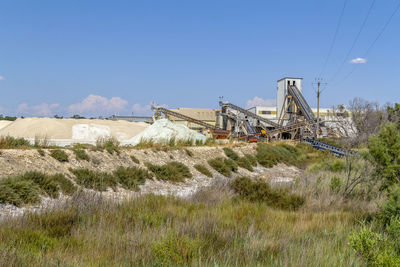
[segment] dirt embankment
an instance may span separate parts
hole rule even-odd
[[[65,150],[69,157],[69,162],[62,163],[50,156],[50,151],[45,149],[45,156],[41,156],[36,149],[18,150],[20,149],[0,150],[0,179],[10,176],[21,174],[30,171],[38,171],[50,174],[62,173],[73,180],[73,175],[68,169],[84,168],[88,168],[93,170],[111,172],[120,166],[125,167],[135,166],[145,168],[145,163],[148,162],[154,164],[161,165],[171,161],[176,161],[181,162],[188,166],[194,177],[188,179],[183,183],[174,183],[156,180],[155,178],[151,180],[147,180],[145,184],[140,186],[140,192],[129,191],[119,188],[116,191],[110,190],[100,193],[105,197],[117,200],[117,201],[142,194],[152,193],[166,195],[171,194],[176,196],[185,197],[190,195],[197,191],[199,188],[212,185],[216,181],[227,181],[233,178],[227,178],[217,172],[208,165],[207,160],[218,157],[226,157],[223,151],[222,147],[190,147],[171,149],[165,151],[158,149],[121,149],[119,154],[114,153],[113,155],[105,151],[96,151],[86,150],[90,157],[90,161],[81,160],[77,160],[73,151],[65,148]],[[289,167],[279,163],[275,167],[268,169],[258,166],[251,172],[243,168],[239,168],[238,172],[234,173],[233,177],[241,176],[258,177],[280,181],[282,180],[294,178],[299,174],[299,170],[294,167]],[[256,145],[252,144],[232,148],[241,156],[245,154],[255,155],[256,151]],[[28,207],[19,208],[9,205],[0,204],[0,213],[19,214],[24,212]],[[47,198],[43,198],[42,203],[38,206],[32,206],[27,209],[36,210],[57,203],[58,200]],[[197,171],[194,167],[195,164],[202,164],[208,168],[213,174],[212,179],[206,176]],[[137,164],[132,161],[131,156],[137,158],[141,162]]]

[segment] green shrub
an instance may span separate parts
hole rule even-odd
[[[41,149],[37,149],[37,153],[38,152],[40,156],[44,157],[45,155],[45,151]]]
[[[239,158],[238,154],[230,148],[225,147],[224,149],[223,147],[223,150],[226,156],[231,159],[235,161],[237,161]]]
[[[49,177],[52,179],[58,184],[59,188],[63,194],[68,195],[72,195],[76,190],[77,189],[75,185],[68,179],[62,174],[56,174]]]
[[[218,172],[227,177],[231,177],[232,175],[232,169],[228,166],[225,163],[224,159],[222,158],[213,158],[215,159],[210,159],[208,162],[209,165]]]
[[[194,259],[198,258],[201,254],[201,250],[203,246],[203,242],[199,239],[195,238],[191,238],[184,235],[178,235],[174,233],[170,233],[169,235],[158,242],[152,242],[151,247],[152,255],[156,266],[191,266]]]
[[[198,171],[204,175],[208,176],[209,177],[213,177],[213,176],[211,172],[208,168],[203,165],[199,164],[195,164],[197,165],[194,165],[194,168]]]
[[[291,165],[296,165],[298,162],[298,153],[295,147],[290,146],[286,146],[280,145],[276,146],[260,143],[257,147],[257,154],[256,156],[257,160],[263,167],[270,168],[278,163],[282,162]]]
[[[341,185],[341,181],[339,177],[337,176],[332,176],[330,180],[329,187],[332,192],[337,193],[340,191]]]
[[[186,154],[190,157],[193,157],[194,153],[193,155],[193,152],[188,149],[185,149]]]
[[[258,163],[257,162],[257,158],[255,156],[248,154],[244,154],[244,156],[250,163],[253,167],[256,167]]]
[[[393,218],[400,217],[400,186],[394,186],[390,191],[387,199],[384,203],[380,209],[379,215],[378,216],[384,225],[388,225],[392,219]]]
[[[22,175],[16,177],[16,179],[31,181],[38,185],[42,191],[46,193],[49,196],[54,198],[58,197],[58,183],[53,179],[49,176],[43,173],[35,171],[31,171],[33,172],[27,172]]]
[[[120,183],[123,188],[127,189],[138,190],[138,185],[140,185],[145,183],[146,179],[150,179],[152,176],[147,170],[139,168],[133,167],[127,168],[119,167],[118,169],[113,172],[113,174],[116,178],[116,180]]]
[[[374,232],[371,229],[364,226],[358,233],[354,233],[349,236],[349,242],[350,246],[358,252],[368,263],[373,264],[376,262],[378,254],[379,253],[377,249],[379,244],[382,239],[381,235]]]
[[[295,194],[289,194],[286,190],[280,189],[274,189],[270,187],[270,185],[260,180],[253,181],[247,177],[240,177],[233,180],[232,187],[235,191],[241,198],[246,199],[253,202],[264,202],[273,207],[290,210],[296,210],[306,201],[302,197]]]
[[[119,147],[120,143],[119,142],[116,138],[112,137],[101,137],[97,139],[96,144],[96,148],[99,150],[104,150],[104,149],[110,154],[114,154],[114,152],[118,154],[120,153]]]
[[[133,155],[130,156],[130,157],[133,162],[137,164],[140,164],[140,161]]]
[[[30,142],[27,140],[23,138],[16,138],[9,136],[1,137],[0,138],[0,149],[7,149],[22,148],[31,147]]]
[[[74,148],[73,151],[76,157],[76,159],[81,160],[83,160],[90,161],[90,157],[89,156],[84,149],[76,148]]]
[[[3,203],[9,203],[18,206],[22,204],[37,204],[40,200],[40,187],[31,180],[23,180],[17,177],[11,177],[5,179],[1,181],[0,186],[0,201]]]
[[[247,157],[242,157],[240,158],[236,161],[239,166],[240,167],[244,168],[252,172],[254,171],[252,164],[250,162]]]
[[[98,172],[90,170],[86,168],[83,168],[79,169],[70,169],[71,173],[75,174],[75,180],[78,184],[90,189],[94,189],[100,191],[105,191],[108,187],[115,188],[117,184],[117,180],[116,177],[109,173],[103,172]]]
[[[191,172],[190,172],[189,168],[182,163],[178,162],[170,162],[166,164],[161,166],[150,164],[152,163],[146,163],[146,165],[150,171],[154,173],[157,179],[162,180],[174,182],[184,182],[185,178],[191,178],[192,176]]]
[[[63,150],[59,149],[54,149],[50,151],[50,155],[54,158],[60,162],[68,162],[69,160],[67,153]]]
[[[233,172],[237,172],[238,170],[238,164],[233,160],[229,158],[225,158],[224,160],[224,164]]]

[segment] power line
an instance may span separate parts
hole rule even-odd
[[[378,34],[372,42],[366,51],[363,56],[363,58],[366,58],[369,53],[376,43],[380,38],[385,31],[388,26],[392,20],[393,18],[400,8],[400,0],[397,5],[384,25]],[[352,75],[352,74],[356,69],[358,65],[359,64],[355,64],[351,71],[339,82],[333,85],[336,85],[344,81]]]
[[[353,42],[344,59],[334,75],[331,80],[331,81],[335,79],[340,72],[342,68],[346,62],[351,53],[355,46],[361,33],[364,28],[369,17],[376,0],[373,0],[369,8],[366,16],[363,21],[359,30]]]
[[[328,54],[326,58],[319,76],[321,77],[325,70],[328,62],[331,56],[332,51],[335,43],[336,43],[336,40],[341,23],[342,19],[348,0],[345,0],[339,17],[339,20],[337,24],[333,39],[332,40],[330,47],[328,51]]]

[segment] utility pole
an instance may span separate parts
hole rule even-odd
[[[320,124],[319,109],[320,105],[319,102],[320,104],[321,84],[325,85],[328,83],[322,83],[322,78],[316,78],[315,81],[317,81],[313,83],[313,85],[316,84],[317,86],[317,119],[316,132],[316,136],[318,139]]]

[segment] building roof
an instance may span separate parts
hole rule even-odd
[[[215,121],[216,117],[216,111],[220,111],[220,109],[214,109],[194,108],[179,108],[177,109],[169,109],[172,111],[177,112],[192,118],[204,121]],[[183,119],[172,117],[174,116],[169,116],[177,120],[181,120]]]
[[[280,80],[291,79],[298,79],[303,80],[303,78],[289,77],[285,77],[280,79],[276,82],[282,81]]]

